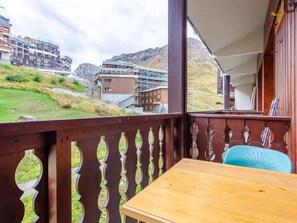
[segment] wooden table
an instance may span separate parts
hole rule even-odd
[[[219,222],[224,223],[240,223],[244,222],[255,223],[297,223],[297,175],[281,173],[263,170],[221,164],[188,159],[184,159],[177,164],[142,191],[122,206],[122,212],[126,215],[139,220],[146,222],[207,223]]]

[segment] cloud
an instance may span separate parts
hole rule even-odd
[[[148,48],[153,48],[167,44],[168,38],[167,29],[168,31],[168,0],[86,0],[82,1],[76,0],[53,0],[49,1],[35,0],[2,0],[2,4],[5,8],[5,15],[11,19],[12,27],[12,33],[17,34],[50,40],[59,44],[62,54],[70,55],[73,59],[73,71],[80,63],[89,62],[100,65],[102,61],[110,58],[115,55],[139,51]]]

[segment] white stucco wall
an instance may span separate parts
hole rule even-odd
[[[249,110],[251,97],[253,88],[253,84],[243,84],[235,87],[235,105],[237,110]]]

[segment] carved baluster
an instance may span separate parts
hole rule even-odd
[[[11,154],[2,154],[2,151],[5,151],[7,148],[0,147],[0,189],[1,187],[0,194],[0,222],[18,223],[22,221],[24,214],[24,205],[20,199],[23,193],[18,187],[15,181],[15,172],[17,167],[19,163],[23,158],[25,154],[25,151]]]
[[[149,154],[150,152],[149,159],[149,165],[148,170],[149,178],[149,182],[150,184],[153,180],[153,179],[152,175],[154,167],[153,160],[153,153],[154,137],[155,137],[151,127],[149,131],[148,139],[149,147]]]
[[[142,144],[140,150],[141,151],[140,158],[140,166],[142,173],[142,175],[140,183],[142,189],[146,187],[148,185],[149,181],[149,175],[148,170],[150,159],[150,152],[148,139],[149,129],[141,129],[142,140]]]
[[[167,120],[164,129],[164,134],[165,132],[164,138],[164,142],[163,151],[162,151],[164,163],[163,168],[163,173],[174,165],[174,120],[172,119],[169,120]]]
[[[244,145],[248,145],[250,144],[251,136],[251,132],[248,126],[244,126],[244,128],[241,132],[241,134]]]
[[[267,123],[266,121],[267,128],[268,126],[271,130],[271,132],[273,135],[271,143],[271,149],[277,150],[282,152],[286,154],[288,153],[287,145],[285,141],[284,140],[285,135],[287,132],[289,128],[289,123],[285,122],[278,122],[268,121]]]
[[[181,148],[182,148],[181,143],[181,139],[182,139],[181,135],[183,134],[181,127],[181,119],[175,119],[174,122],[175,122],[174,125],[174,145],[173,143],[174,151],[174,163],[176,163],[180,161],[183,156],[183,152]]]
[[[232,131],[228,125],[225,126],[227,127],[225,127],[223,136],[225,144],[224,151],[222,154],[222,159],[223,161],[226,153],[230,148],[230,143],[232,136]]]
[[[201,160],[206,160],[205,156],[205,152],[206,154],[208,150],[208,140],[206,132],[207,132],[208,124],[208,118],[195,118],[194,121],[198,126],[199,123],[198,129],[199,127],[199,131],[197,135],[197,141],[196,141],[199,146],[199,152],[198,159]]]
[[[254,146],[262,147],[262,137],[261,139],[262,129],[263,131],[265,127],[265,123],[263,121],[259,120],[246,120],[246,125],[248,126],[250,131],[249,132],[250,136],[249,145]]]
[[[121,178],[121,172],[122,168],[121,157],[118,147],[121,134],[118,134],[105,136],[105,140],[107,145],[108,155],[105,160],[106,166],[104,173],[106,181],[105,185],[107,189],[108,193],[108,198],[106,206],[107,212],[107,216],[108,222],[121,222],[121,219],[119,210],[119,206],[121,198],[119,191],[119,186]]]
[[[197,122],[193,122],[192,126],[191,126],[190,130],[192,137],[192,145],[190,149],[190,153],[192,158],[195,159],[197,159],[199,155],[199,151],[197,147],[197,136],[199,132],[199,129],[197,124],[195,123]]]
[[[157,179],[159,176],[160,169],[159,168],[159,162],[160,146],[159,135],[158,137],[160,127],[154,127],[152,131],[153,131],[153,139],[154,137],[152,148],[152,157],[153,169],[152,176],[153,180]]]
[[[127,184],[124,192],[127,198],[127,200],[131,199],[135,194],[137,183],[136,185],[135,177],[137,165],[137,151],[135,142],[136,138],[137,131],[132,131],[134,132],[129,132],[125,133],[125,134],[127,141],[128,147],[124,154],[126,157],[124,164],[126,172]],[[130,223],[135,223],[138,221],[136,220],[125,216],[125,221],[123,222]]]
[[[222,162],[222,155],[224,151],[225,144],[224,139],[224,130],[226,126],[226,120],[224,119],[220,119],[212,118],[214,119],[210,119],[210,125],[213,129],[213,135],[211,145],[211,147],[209,147],[209,161]]]
[[[205,152],[205,157],[207,161],[214,161],[215,157],[215,155],[213,151],[213,141],[215,134],[215,130],[211,124],[207,127],[206,133],[208,140],[208,147],[206,151]]]
[[[227,124],[232,130],[232,139],[230,141],[230,148],[236,145],[242,145],[244,143],[241,134],[241,132],[244,128],[245,124],[243,119],[227,119]]]
[[[161,161],[159,165],[160,165],[159,168],[160,168],[161,174],[165,172],[165,167],[164,163],[165,165],[164,159],[165,161],[164,152],[164,143],[165,139],[164,128],[162,125],[159,130],[160,131],[159,134],[159,141],[160,149],[159,158]]]
[[[33,208],[35,212],[38,217],[35,220],[35,222],[40,223],[47,222],[49,221],[48,204],[48,148],[43,148],[41,149],[35,149],[34,151],[34,155],[39,159],[42,166],[40,176],[36,184],[32,187],[37,191],[35,194],[33,200],[34,208]]]
[[[101,138],[90,139],[82,140],[77,142],[77,146],[80,151],[81,155],[81,163],[77,172],[79,174],[77,182],[77,190],[80,195],[79,200],[83,207],[83,214],[80,222],[99,222],[100,216],[101,216],[101,212],[98,206],[98,198],[101,188],[100,189],[101,178],[102,180],[100,169],[100,164],[97,158],[97,149],[100,139]]]

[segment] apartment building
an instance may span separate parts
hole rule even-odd
[[[131,63],[123,61],[104,61],[101,67],[99,72],[96,76],[96,80],[100,82],[99,83],[101,88],[101,99],[107,101],[113,102],[119,104],[124,101],[128,101],[127,102],[125,107],[134,106],[134,101],[135,99],[134,95],[135,87],[137,83],[137,77],[136,72],[135,65]]]
[[[114,102],[119,104],[123,101],[127,102],[128,98],[129,103],[125,103],[125,108],[129,104],[129,106],[138,107],[142,107],[142,92],[149,89],[155,88],[159,86],[163,86],[167,85],[167,72],[162,70],[153,69],[141,66],[136,65],[132,63],[123,61],[104,61],[99,72],[95,77],[95,81],[99,81],[99,83],[101,90],[101,99],[104,100]]]
[[[9,23],[9,19],[1,15],[0,16],[0,63],[3,64],[10,64],[11,45],[10,35],[11,35],[10,27],[13,26]]]
[[[23,66],[32,67],[38,69],[48,70],[60,72],[58,74],[64,74],[60,71],[67,71],[67,72],[71,71],[71,65],[72,61],[71,57],[67,56],[60,56],[60,50],[59,45],[51,41],[33,38],[29,37],[13,36],[11,38],[11,45],[12,49],[11,62],[14,65],[19,66]]]
[[[141,94],[141,103],[143,107],[143,111],[148,112],[150,112],[163,113],[168,111],[168,87],[166,86],[160,86],[158,87],[142,91]]]
[[[137,81],[137,85],[135,89],[135,106],[138,107],[142,106],[142,92],[146,90],[155,88],[161,86],[166,86],[168,85],[167,76],[167,71],[156,69],[149,68],[141,66],[136,65],[135,67],[137,71],[138,78]]]

